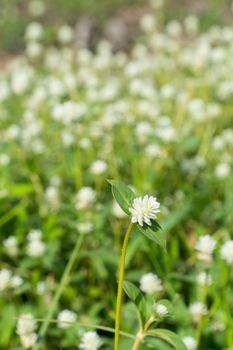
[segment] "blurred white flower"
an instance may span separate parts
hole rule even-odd
[[[85,332],[82,336],[80,345],[80,349],[87,350],[96,350],[101,347],[102,343],[101,339],[95,331],[87,331],[89,332]]]
[[[17,275],[13,276],[12,275],[11,282],[11,286],[14,288],[20,287],[23,283],[23,279],[19,276],[15,276]]]
[[[199,302],[194,302],[196,303],[191,304],[189,308],[192,315],[193,321],[196,323],[198,323],[203,316],[207,314],[207,309],[205,305],[203,303]]]
[[[3,244],[7,252],[7,254],[14,257],[15,256],[17,256],[18,252],[18,242],[16,237],[14,236],[9,236],[8,238],[3,241]]]
[[[84,187],[80,189],[75,198],[75,206],[77,210],[82,209],[86,209],[90,207],[95,202],[96,198],[96,192],[90,187]]]
[[[57,32],[58,38],[58,39],[62,44],[66,44],[71,42],[73,40],[74,34],[73,30],[70,26],[66,25],[64,25],[58,29],[58,34]]]
[[[35,320],[33,315],[31,313],[27,313],[25,314],[21,314],[20,317],[17,322],[17,334],[21,336],[24,335],[32,333],[35,331],[37,324]]]
[[[44,254],[46,247],[45,243],[41,240],[42,232],[39,230],[31,230],[28,235],[27,237],[29,242],[28,241],[27,250],[27,254],[32,257],[38,257]]]
[[[5,268],[0,270],[0,291],[4,291],[5,289],[9,288],[11,284],[12,272],[9,270]]]
[[[215,248],[217,243],[215,239],[209,235],[200,236],[195,246],[195,248],[198,252],[198,259],[203,261],[210,262],[212,258],[212,256],[211,256]]]
[[[195,339],[191,336],[186,336],[182,338],[182,339],[184,343],[188,349],[189,350],[196,350],[197,348],[197,343]]]
[[[28,333],[30,334],[21,335],[20,338],[21,343],[23,347],[27,349],[33,347],[33,346],[36,342],[37,338],[37,334],[35,333]]]
[[[166,306],[162,304],[159,303],[155,305],[155,311],[158,316],[163,317],[167,315],[168,314],[168,310]]]
[[[58,327],[61,328],[68,328],[73,324],[71,323],[75,323],[77,319],[77,314],[70,310],[68,310],[67,309],[62,311],[58,314],[58,319],[57,317],[58,323]]]
[[[153,294],[151,293],[159,292],[163,290],[162,282],[161,281],[156,274],[151,273],[147,273],[142,276],[140,280],[140,289],[144,292],[148,294]]]
[[[218,178],[223,179],[229,176],[231,172],[231,168],[230,164],[226,163],[221,163],[217,165],[215,169],[215,174]]]
[[[212,284],[212,280],[211,276],[204,271],[202,272],[200,272],[197,276],[197,281],[199,285],[203,286],[210,285]]]
[[[78,231],[82,234],[87,234],[91,233],[94,227],[93,223],[91,222],[86,221],[84,222],[79,222],[77,226]]]
[[[224,243],[221,248],[220,253],[221,258],[226,261],[227,264],[231,266],[233,265],[233,240],[229,240]]]
[[[96,160],[91,166],[90,170],[93,174],[98,175],[100,175],[106,172],[108,168],[107,163],[105,161],[101,160]]]
[[[152,220],[156,219],[157,213],[160,212],[160,204],[157,200],[156,197],[146,195],[143,197],[139,197],[134,199],[132,204],[132,208],[129,208],[130,213],[131,211],[132,216],[131,221],[134,223],[139,223],[140,226],[143,226],[143,223],[146,223],[147,225],[151,225],[151,220]]]
[[[41,39],[41,38],[43,34],[43,28],[41,24],[37,22],[31,22],[26,29],[26,31],[25,36],[26,40],[37,40]]]

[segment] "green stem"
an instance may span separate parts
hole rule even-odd
[[[146,323],[143,328],[143,330],[139,330],[139,332],[138,332],[133,345],[132,350],[138,350],[141,342],[142,342],[143,338],[145,337],[148,330],[155,320],[152,316]]]
[[[105,326],[92,324],[80,322],[74,322],[64,321],[62,322],[70,325],[70,327],[74,327],[77,326],[87,328],[91,328],[104,331],[111,333],[115,333],[115,331],[113,328]],[[120,335],[124,336],[131,339],[135,339],[135,337],[133,334],[121,331],[120,330]],[[58,322],[58,320],[54,319],[49,319],[48,322],[50,323],[57,324]],[[35,318],[33,319],[37,322],[43,322],[46,320],[42,318]],[[18,320],[20,318],[16,317],[15,316],[14,320]]]
[[[196,336],[197,348],[200,345],[203,328],[204,322],[204,315],[202,315],[197,327]],[[202,299],[201,301],[204,306],[206,304],[206,300],[208,291],[208,281],[203,287],[202,295]],[[207,273],[208,275],[208,272]]]
[[[55,311],[60,298],[64,289],[68,282],[70,273],[77,257],[80,248],[83,240],[83,235],[80,235],[78,239],[77,240],[68,262],[62,276],[60,283],[54,296],[52,302],[45,319],[39,331],[39,337],[42,338],[44,337],[47,331],[49,326],[50,320],[52,318]],[[32,349],[32,350],[36,350],[40,348],[40,343],[36,343]]]
[[[133,225],[133,223],[130,223],[126,232],[124,239],[121,256],[120,263],[119,279],[118,284],[117,301],[116,310],[115,329],[115,338],[114,349],[117,350],[119,349],[119,342],[120,322],[121,303],[122,301],[122,291],[124,275],[125,262],[126,250],[129,238],[132,231]]]

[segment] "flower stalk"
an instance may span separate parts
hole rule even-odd
[[[120,261],[119,279],[118,282],[117,301],[116,308],[115,329],[114,350],[118,350],[119,348],[119,344],[120,324],[120,317],[122,298],[123,283],[124,275],[125,263],[126,251],[130,235],[132,231],[134,223],[133,225],[132,221],[129,225],[125,235],[123,244],[122,249]]]

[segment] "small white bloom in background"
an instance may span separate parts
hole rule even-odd
[[[36,292],[40,295],[44,295],[44,294],[47,290],[47,286],[45,282],[43,281],[40,282],[39,281],[36,287]]]
[[[225,260],[228,265],[233,265],[233,240],[228,240],[230,241],[225,242],[221,248],[220,253],[220,255],[223,260]]]
[[[0,166],[3,165],[1,166],[5,166],[9,164],[10,162],[10,158],[8,154],[4,153],[3,153],[1,154],[0,155]]]
[[[140,23],[140,25],[141,29],[145,32],[150,32],[154,30],[156,25],[156,21],[154,16],[150,14],[146,14],[141,18]]]
[[[203,261],[206,262],[210,262],[212,258],[212,254],[216,246],[216,240],[209,235],[200,236],[195,246],[195,248],[198,252],[198,259]]]
[[[96,175],[100,175],[106,172],[108,168],[107,163],[105,161],[101,160],[96,160],[91,166],[90,170],[91,172],[92,173]]]
[[[207,310],[206,306],[202,303],[201,302],[197,302],[192,304],[191,304],[189,308],[192,315],[193,321],[196,323],[198,323],[203,316],[207,314]]]
[[[36,342],[37,338],[37,334],[35,333],[31,333],[27,334],[20,336],[20,340],[23,347],[27,349],[33,347],[33,346]]]
[[[212,284],[212,280],[211,276],[204,271],[202,272],[200,272],[197,277],[197,281],[199,285],[203,286],[210,285]]]
[[[189,350],[196,350],[197,348],[197,343],[195,339],[191,336],[186,336],[182,338],[182,339],[184,343],[188,349]]]
[[[12,272],[9,270],[4,268],[0,270],[0,291],[3,291],[10,287],[11,285]]]
[[[88,234],[92,232],[93,228],[94,227],[92,222],[85,221],[87,222],[79,222],[77,226],[77,230],[82,234]]]
[[[16,275],[12,277],[11,280],[11,286],[14,288],[20,287],[23,283],[23,279],[19,276],[16,276]]]
[[[90,187],[84,187],[80,189],[80,190],[77,194],[75,200],[76,201],[75,205],[76,209],[86,209],[88,208],[95,202],[96,198],[96,192]]]
[[[54,210],[58,210],[60,205],[60,200],[59,191],[57,187],[58,186],[51,185],[50,186],[46,188],[45,193],[45,198],[47,202],[53,211]]]
[[[146,195],[143,197],[139,197],[134,199],[132,204],[132,208],[129,208],[129,210],[132,214],[131,222],[136,223],[138,222],[140,226],[143,226],[143,223],[146,223],[147,225],[151,225],[151,220],[152,220],[156,219],[157,213],[160,212],[160,203],[158,202],[157,201],[155,197]]]
[[[26,29],[26,31],[25,36],[26,40],[37,40],[41,39],[41,38],[43,34],[43,28],[41,24],[37,22],[31,22]]]
[[[18,242],[15,236],[9,236],[8,238],[3,241],[4,248],[5,248],[8,255],[13,256],[11,257],[17,256],[18,252]]]
[[[125,218],[127,216],[125,212],[124,212],[116,201],[114,201],[112,207],[112,211],[113,215],[120,219]]]
[[[159,304],[159,303],[155,305],[155,310],[156,314],[160,316],[161,317],[163,317],[167,315],[168,314],[168,310],[166,306],[162,304]]]
[[[58,323],[58,327],[61,328],[68,328],[72,325],[71,324],[76,322],[77,318],[77,316],[75,312],[66,309],[66,310],[61,311],[58,315],[58,319],[57,317]]]
[[[226,163],[221,163],[217,165],[215,169],[215,174],[218,178],[223,179],[229,176],[231,172],[231,168],[230,164]]]
[[[35,320],[33,315],[31,313],[27,313],[25,314],[21,314],[20,317],[17,322],[17,327],[16,331],[18,335],[22,336],[27,334],[34,333],[34,332],[36,328],[37,324]]]
[[[31,41],[27,44],[26,51],[27,56],[33,59],[34,58],[36,58],[41,55],[42,51],[42,45],[37,42],[33,41]]]
[[[102,343],[101,339],[95,331],[87,331],[89,332],[85,332],[82,336],[80,345],[80,349],[85,350],[96,350],[101,347]]]
[[[142,276],[140,280],[140,289],[144,292],[148,294],[154,293],[155,292],[159,292],[163,290],[162,282],[161,281],[156,274],[151,273],[147,273]]]
[[[27,254],[32,257],[38,257],[44,254],[46,247],[45,243],[41,240],[42,232],[39,230],[31,230],[28,235],[27,238],[29,242],[28,241],[27,250]]]
[[[58,29],[58,34],[57,32],[58,40],[61,42],[59,43],[65,44],[69,43],[73,40],[74,34],[73,30],[70,26],[66,25],[64,25]]]

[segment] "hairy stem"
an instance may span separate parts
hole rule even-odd
[[[152,316],[145,324],[143,328],[143,330],[141,330],[138,332],[133,345],[132,350],[138,350],[141,343],[144,337],[145,337],[148,330],[152,324],[155,320]]]
[[[119,279],[118,284],[117,301],[116,310],[115,329],[115,338],[114,349],[117,350],[119,349],[119,341],[120,321],[121,304],[122,300],[122,290],[124,275],[125,262],[126,250],[129,238],[132,231],[133,225],[133,223],[130,223],[126,232],[123,243],[121,256],[120,263]]]

